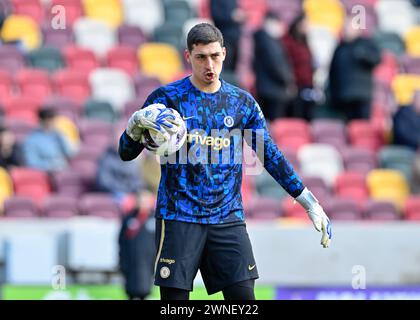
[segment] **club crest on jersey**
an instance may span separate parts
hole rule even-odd
[[[231,128],[234,124],[234,119],[230,116],[226,116],[224,119],[224,123],[226,127]]]

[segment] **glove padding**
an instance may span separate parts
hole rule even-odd
[[[171,132],[176,132],[176,128],[174,128],[175,123],[175,116],[171,113],[171,109],[167,108],[162,104],[153,104],[144,108],[133,113],[131,117],[129,118],[126,130],[127,135],[129,135],[134,141],[139,141],[141,137],[144,130],[153,130],[157,131],[162,134],[165,139],[168,140]]]
[[[294,199],[301,204],[305,209],[314,226],[317,231],[322,232],[321,245],[325,248],[329,247],[330,242],[332,237],[331,223],[328,217],[321,206],[318,201],[312,193],[306,187],[299,196]]]

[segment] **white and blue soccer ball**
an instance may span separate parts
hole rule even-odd
[[[187,135],[187,131],[186,124],[176,109],[168,108],[162,104],[153,104],[144,108],[145,113],[145,117],[150,117],[150,121],[157,122],[162,115],[169,113],[175,117],[173,127],[165,130],[166,134],[163,135],[160,131],[152,129],[145,130],[142,135],[141,141],[148,150],[160,156],[168,156],[179,150],[185,142]]]

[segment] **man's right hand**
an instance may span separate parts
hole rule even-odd
[[[139,141],[144,130],[154,130],[159,132],[165,137],[169,140],[169,131],[173,128],[175,117],[163,104],[153,104],[144,108],[133,113],[131,117],[129,118],[127,127],[126,132],[134,141]]]

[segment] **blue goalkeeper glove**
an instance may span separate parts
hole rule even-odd
[[[139,141],[141,137],[144,130],[154,130],[160,132],[164,138],[169,139],[169,135],[168,131],[170,132],[174,125],[175,117],[165,105],[161,104],[153,104],[144,108],[133,113],[131,117],[129,118],[126,130],[127,135],[129,135],[134,141]]]
[[[329,247],[332,235],[331,225],[330,221],[328,217],[321,206],[318,201],[312,193],[306,187],[299,196],[294,199],[306,210],[306,211],[314,226],[317,231],[322,232],[321,245],[325,248]]]

